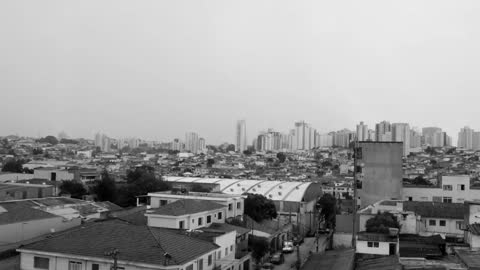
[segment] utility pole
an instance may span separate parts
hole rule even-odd
[[[111,266],[111,270],[118,270],[118,256],[119,252],[118,249],[115,248],[110,251],[106,252],[105,251],[105,256],[109,256],[113,258],[114,262],[112,268]]]

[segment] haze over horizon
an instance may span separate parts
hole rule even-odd
[[[471,0],[459,2],[440,0],[390,2],[382,0],[337,2],[312,0],[293,3],[285,0],[245,1],[202,0],[150,1],[135,2],[120,0],[70,2],[58,0],[35,1],[14,0],[0,2],[0,109],[1,135],[46,136],[64,131],[72,137],[93,138],[95,132],[100,131],[114,138],[132,137],[163,141],[184,137],[186,131],[195,131],[210,144],[234,141],[236,120],[246,119],[249,144],[257,132],[271,128],[284,132],[292,128],[295,121],[304,120],[323,133],[348,128],[353,130],[361,120],[372,128],[379,121],[406,122],[413,127],[439,126],[451,136],[455,145],[458,131],[465,125],[480,130],[477,105],[479,99],[480,41],[480,2]]]

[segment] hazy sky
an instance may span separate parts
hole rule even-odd
[[[394,122],[408,122],[413,126],[440,126],[455,137],[464,124],[480,130],[480,1],[428,0],[423,1],[355,0],[347,1],[313,0],[288,1],[278,0],[171,0],[133,1],[1,0],[0,8],[0,135],[16,134],[33,136],[55,134],[63,130],[73,137],[93,137],[94,131],[102,131],[112,137],[136,136],[147,139],[164,140],[183,138],[186,131],[196,131],[211,144],[234,140],[236,119],[246,119],[249,141],[259,131],[271,127],[285,132],[293,126],[294,121],[304,119],[322,132],[354,127],[362,119],[373,129],[375,123],[385,119]]]

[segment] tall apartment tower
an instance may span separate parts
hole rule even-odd
[[[376,124],[375,129],[375,137],[376,141],[392,141],[391,129],[391,125],[390,122],[386,121],[382,121],[382,122]]]
[[[469,150],[473,149],[473,138],[474,130],[470,128],[467,126],[466,126],[460,130],[458,137],[458,142],[457,146],[460,148],[468,149]]]
[[[241,153],[246,150],[247,150],[247,145],[246,126],[246,121],[244,120],[239,120],[238,122],[237,120],[236,131],[236,151]]]
[[[368,130],[368,126],[364,124],[363,120],[361,123],[356,126],[356,136],[359,142],[360,141],[367,141],[369,136]]]
[[[199,152],[199,137],[197,133],[193,132],[187,132],[185,138],[185,150],[190,152],[194,154],[198,154]]]
[[[438,144],[438,136],[437,134],[442,132],[442,129],[437,127],[424,127],[422,130],[422,136],[423,134],[425,144],[435,147],[440,147],[437,145],[434,144]]]
[[[309,143],[309,137],[310,133],[309,126],[305,121],[295,122],[295,129],[296,149],[294,150],[303,150],[308,149]]]
[[[410,152],[410,129],[409,124],[405,123],[393,123],[392,126],[392,137],[393,141],[398,142],[403,142],[403,154],[404,156],[408,156]]]

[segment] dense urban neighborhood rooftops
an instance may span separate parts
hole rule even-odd
[[[167,216],[180,216],[198,213],[220,209],[226,208],[225,206],[211,201],[203,200],[198,200],[182,199],[184,200],[179,200],[160,207],[152,210],[147,211],[147,214],[151,214]]]

